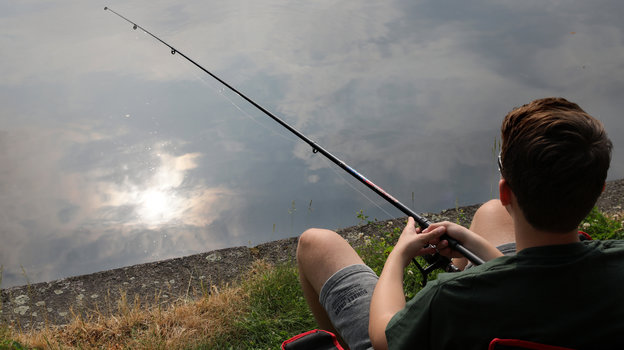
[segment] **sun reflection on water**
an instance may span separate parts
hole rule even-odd
[[[133,208],[133,219],[123,224],[127,226],[142,226],[151,229],[178,221],[197,221],[187,215],[192,215],[192,207],[196,201],[193,189],[185,188],[183,184],[186,172],[197,167],[196,159],[202,154],[198,153],[189,153],[177,156],[152,148],[153,155],[160,161],[155,165],[150,165],[152,168],[147,178],[133,179],[126,179],[123,183],[114,185],[107,189],[109,201],[106,205],[117,207],[125,206]]]
[[[170,193],[174,191],[168,191],[156,189],[148,189],[139,194],[138,201],[137,213],[139,220],[151,226],[155,226],[166,223],[179,217],[179,209],[181,205],[180,201],[175,197],[175,193]]]

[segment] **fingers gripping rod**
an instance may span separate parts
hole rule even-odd
[[[431,223],[425,218],[419,215],[392,196],[344,162],[291,126],[226,82],[197,63],[186,55],[144,28],[108,7],[103,8],[109,11],[131,24],[135,30],[140,29],[170,49],[171,54],[178,54],[235,93],[292,133],[311,146],[314,153],[320,153],[368,187],[402,212],[406,215],[414,218],[414,219],[422,229],[427,228]],[[448,241],[450,246],[462,254],[475,265],[483,264],[483,260],[454,240],[446,235],[441,238]],[[433,266],[435,260],[439,263],[440,259],[427,259],[431,265],[430,268],[436,268],[442,266]],[[425,270],[429,270],[428,266]]]

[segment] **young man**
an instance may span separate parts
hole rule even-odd
[[[378,278],[363,262],[345,240],[331,230],[311,229],[301,234],[297,254],[302,290],[320,327],[337,333],[351,349],[375,348],[428,349],[486,349],[493,338],[510,338],[580,349],[615,348],[624,346],[624,303],[620,300],[624,279],[624,241],[579,241],[577,227],[594,205],[603,189],[610,161],[612,146],[601,123],[586,113],[577,105],[562,98],[547,98],[534,101],[510,112],[502,123],[502,147],[499,163],[500,172],[499,199],[486,202],[475,214],[470,229],[448,222],[434,224],[422,232],[411,217]],[[406,304],[403,292],[403,271],[414,256],[434,253],[433,245],[444,255],[453,258],[456,265],[463,269],[467,262],[448,247],[448,242],[439,238],[444,234],[450,235],[487,262],[483,265],[467,268],[462,272],[441,274]]]

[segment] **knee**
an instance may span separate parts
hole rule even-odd
[[[507,210],[502,204],[500,200],[496,199],[485,203],[476,211],[471,224],[470,229],[485,238],[492,243],[496,245],[511,242],[515,240],[514,234],[513,221]]]
[[[318,246],[324,242],[322,236],[326,235],[325,230],[322,229],[312,228],[306,230],[299,236],[297,248],[297,255],[301,254],[308,250],[318,247]]]
[[[480,206],[475,213],[474,217],[488,217],[497,216],[503,214],[507,214],[506,210],[499,199],[492,199]]]
[[[298,240],[296,256],[297,256],[297,260],[305,259],[305,257],[314,254],[325,251],[328,247],[327,244],[331,245],[337,239],[341,239],[341,237],[336,233],[330,230],[313,228],[305,231],[301,234]]]

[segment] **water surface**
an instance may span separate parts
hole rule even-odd
[[[4,1],[0,6],[1,51],[0,112],[0,263],[3,267],[2,287],[53,279],[237,245],[250,245],[296,235],[309,226],[336,228],[357,224],[360,210],[371,218],[385,219],[403,215],[265,116],[164,46],[102,8],[108,5],[161,37],[314,140],[419,213],[486,201],[496,194],[497,175],[495,161],[500,121],[511,108],[544,96],[562,96],[576,102],[604,122],[616,147],[609,179],[623,178],[622,154],[624,58],[623,4],[618,1],[499,1],[267,1],[208,2],[114,1],[100,5],[71,0],[49,3]]]

